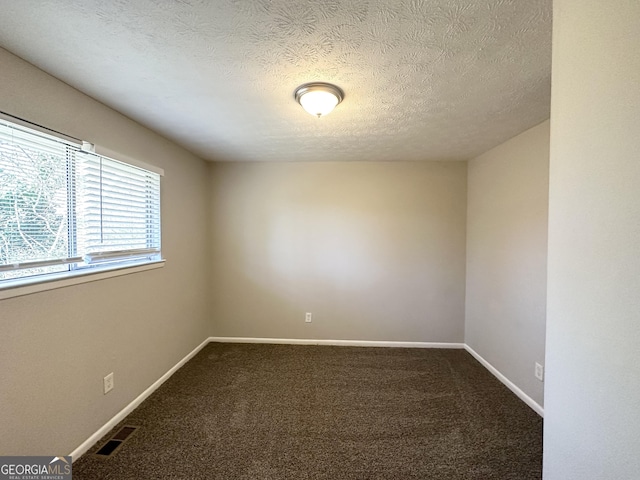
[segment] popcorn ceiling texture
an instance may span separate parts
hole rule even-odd
[[[384,0],[244,0],[192,1],[139,0],[135,2],[83,0],[0,0],[0,45],[64,81],[181,144],[208,160],[308,161],[327,160],[462,160],[474,157],[549,117],[551,46],[551,0],[407,0],[391,2]],[[292,98],[295,87],[309,81],[328,81],[339,85],[347,96],[331,115],[319,120],[306,113]]]

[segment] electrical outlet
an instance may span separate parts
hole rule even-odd
[[[543,381],[544,377],[544,367],[540,364],[536,362],[535,365],[535,376],[538,380]]]
[[[307,312],[305,316],[305,323],[311,323],[312,321],[312,313],[308,312]]]
[[[114,374],[113,372],[104,377],[104,394],[106,394],[111,391],[114,387]]]

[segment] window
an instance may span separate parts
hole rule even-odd
[[[126,267],[160,260],[160,175],[153,167],[145,168],[124,163],[89,151],[81,146],[41,132],[5,121],[0,119],[0,287],[16,285],[15,279],[49,280],[63,273],[83,273],[109,268]]]

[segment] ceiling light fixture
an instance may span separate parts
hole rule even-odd
[[[344,92],[338,87],[329,83],[319,82],[314,82],[301,85],[295,90],[294,95],[297,102],[309,113],[319,118],[330,113],[344,98]]]

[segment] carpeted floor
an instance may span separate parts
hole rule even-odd
[[[72,465],[74,480],[124,479],[325,480],[356,479],[386,480],[425,479],[527,480],[541,478],[542,450],[542,419],[463,350],[369,348],[277,345],[211,344],[209,344],[121,423],[142,426],[112,457],[102,461],[93,455],[106,438]]]

